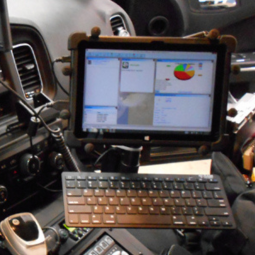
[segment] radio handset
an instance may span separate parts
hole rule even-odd
[[[47,249],[45,237],[41,228],[35,217],[30,213],[19,213],[6,218],[0,224],[0,229],[5,240],[6,246],[10,253],[14,255],[47,255]]]

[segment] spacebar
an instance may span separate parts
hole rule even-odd
[[[118,215],[117,217],[117,221],[119,224],[123,224],[140,225],[138,224],[145,225],[171,225],[171,217],[168,215],[162,215],[158,216],[150,215],[137,215],[133,216],[125,215]]]

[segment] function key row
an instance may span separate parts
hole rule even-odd
[[[206,182],[213,183],[218,183],[218,180],[215,178],[207,178],[189,177],[183,178],[185,177],[149,177],[145,176],[141,177],[135,176],[136,177],[122,176],[98,176],[76,175],[78,176],[73,175],[69,175],[64,178],[67,180],[75,180],[79,181],[83,180],[94,181],[138,181],[153,182],[151,181],[160,182],[169,182],[186,183],[184,182],[191,183],[208,183]]]
[[[105,197],[139,197],[143,198],[146,197],[155,198],[159,197],[164,198],[164,197],[179,198],[193,198],[198,199],[202,198],[207,199],[223,199],[223,196],[221,192],[213,191],[214,192],[208,191],[176,191],[173,190],[171,191],[144,190],[118,190],[108,189],[104,190],[98,189],[68,189],[66,195],[67,193],[67,197]]]
[[[154,181],[149,182],[147,181],[104,181],[80,180],[69,180],[69,179],[65,181],[65,187],[68,189],[76,188],[81,189],[89,188],[90,189],[133,189],[137,190],[141,189],[148,190],[152,189],[155,190],[191,190],[189,191],[196,190],[201,191],[205,190],[212,191],[219,191],[222,189],[218,183],[183,183],[173,182],[173,183],[162,181],[164,182]]]

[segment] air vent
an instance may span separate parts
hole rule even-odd
[[[13,48],[13,52],[16,63],[17,68],[20,78],[22,86],[26,99],[32,99],[33,95],[38,93],[42,91],[43,86],[38,66],[33,49],[29,44],[18,44],[20,45],[15,45]]]
[[[114,35],[121,36],[128,36],[130,35],[128,31],[127,30],[125,23],[123,19],[120,15],[115,15],[110,18],[110,19],[112,30]]]

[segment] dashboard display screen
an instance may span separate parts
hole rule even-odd
[[[83,104],[82,127],[83,131],[96,132],[120,132],[123,130],[148,130],[149,132],[160,131],[172,131],[189,133],[196,132],[201,134],[210,132],[211,130],[217,53],[171,52],[165,52],[135,51],[129,50],[123,51],[113,50],[87,49],[86,54],[85,75],[84,84],[86,84],[84,92]]]

